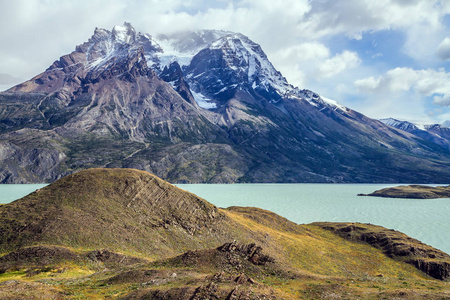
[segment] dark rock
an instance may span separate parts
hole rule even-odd
[[[413,259],[406,262],[414,266],[418,269],[429,275],[434,278],[442,280],[447,280],[450,276],[450,261],[447,262],[435,261],[424,259]]]
[[[201,286],[196,289],[193,295],[190,299],[191,300],[206,300],[221,299],[218,297],[221,297],[217,294],[218,286],[213,282],[212,282],[205,286]]]
[[[223,252],[237,253],[243,256],[254,265],[264,265],[267,263],[272,263],[275,261],[272,257],[262,254],[262,248],[253,243],[246,245],[240,245],[235,242],[227,243],[216,249]]]
[[[165,81],[172,84],[177,92],[181,95],[180,96],[193,105],[198,106],[190,90],[189,85],[184,78],[184,75],[179,64],[175,61],[170,64],[169,67],[165,67],[159,75],[160,78]]]
[[[240,275],[234,279],[235,282],[240,285],[248,283],[253,284],[256,282],[251,278],[244,274],[242,274]]]

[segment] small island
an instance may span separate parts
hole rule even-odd
[[[369,194],[358,194],[358,196],[372,196],[377,197],[400,198],[423,199],[450,198],[450,186],[439,186],[435,187],[423,185],[410,185],[406,186],[399,186],[388,188],[381,189]]]

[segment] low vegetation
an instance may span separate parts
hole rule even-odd
[[[449,273],[441,272],[441,279],[428,272],[433,267],[421,268],[422,264],[411,263],[413,259],[430,262],[443,268],[450,263],[448,255],[399,233],[372,225],[352,223],[321,223],[298,225],[269,211],[247,207],[217,208],[203,199],[173,186],[148,173],[129,169],[92,169],[68,176],[24,198],[0,207],[0,249],[3,254],[0,258],[0,299],[7,299],[237,299],[450,299]]]

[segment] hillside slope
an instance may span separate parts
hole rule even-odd
[[[353,299],[376,299],[400,295],[413,296],[419,299],[444,299],[449,288],[448,282],[431,279],[438,267],[440,279],[448,279],[450,262],[448,255],[436,249],[423,245],[407,255],[389,255],[389,247],[397,245],[399,240],[413,241],[403,234],[389,231],[382,249],[367,239],[367,243],[339,236],[346,232],[346,224],[322,224],[298,225],[269,211],[256,208],[234,207],[221,209],[146,172],[128,169],[90,169],[67,176],[46,187],[12,203],[0,206],[1,257],[0,296],[6,299],[27,295],[33,298],[57,297],[74,298],[81,297],[139,299],[238,299],[293,299],[298,297],[309,299],[326,298],[333,294]],[[381,232],[379,227],[352,224],[355,228],[375,237]],[[434,267],[428,269],[410,262],[413,258]],[[330,228],[338,228],[337,233],[329,232]]]
[[[70,175],[17,201],[0,207],[2,221],[0,226],[2,234],[0,245],[2,252],[20,247],[38,244],[50,244],[91,249],[107,247],[119,251],[144,254],[161,258],[202,246],[213,246],[231,238],[228,228],[234,224],[229,217],[214,206],[202,199],[178,188],[146,172],[127,169],[92,169]]]

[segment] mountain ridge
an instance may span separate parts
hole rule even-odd
[[[403,121],[397,120],[393,118],[389,118],[385,119],[381,119],[380,121],[389,126],[408,132],[426,140],[434,143],[446,149],[450,149],[450,128],[447,127],[440,124],[434,124],[420,125],[407,121]]]
[[[180,61],[171,49],[166,53],[152,36],[136,32],[129,22],[110,30],[96,29],[89,41],[76,47],[75,51],[62,57],[43,73],[0,94],[0,182],[49,182],[75,171],[91,167],[130,167],[149,171],[173,182],[423,182],[450,181],[450,153],[446,147],[390,127],[310,91],[292,86],[272,65],[260,46],[241,34],[216,31],[202,31],[191,35],[158,37],[180,54]]]

